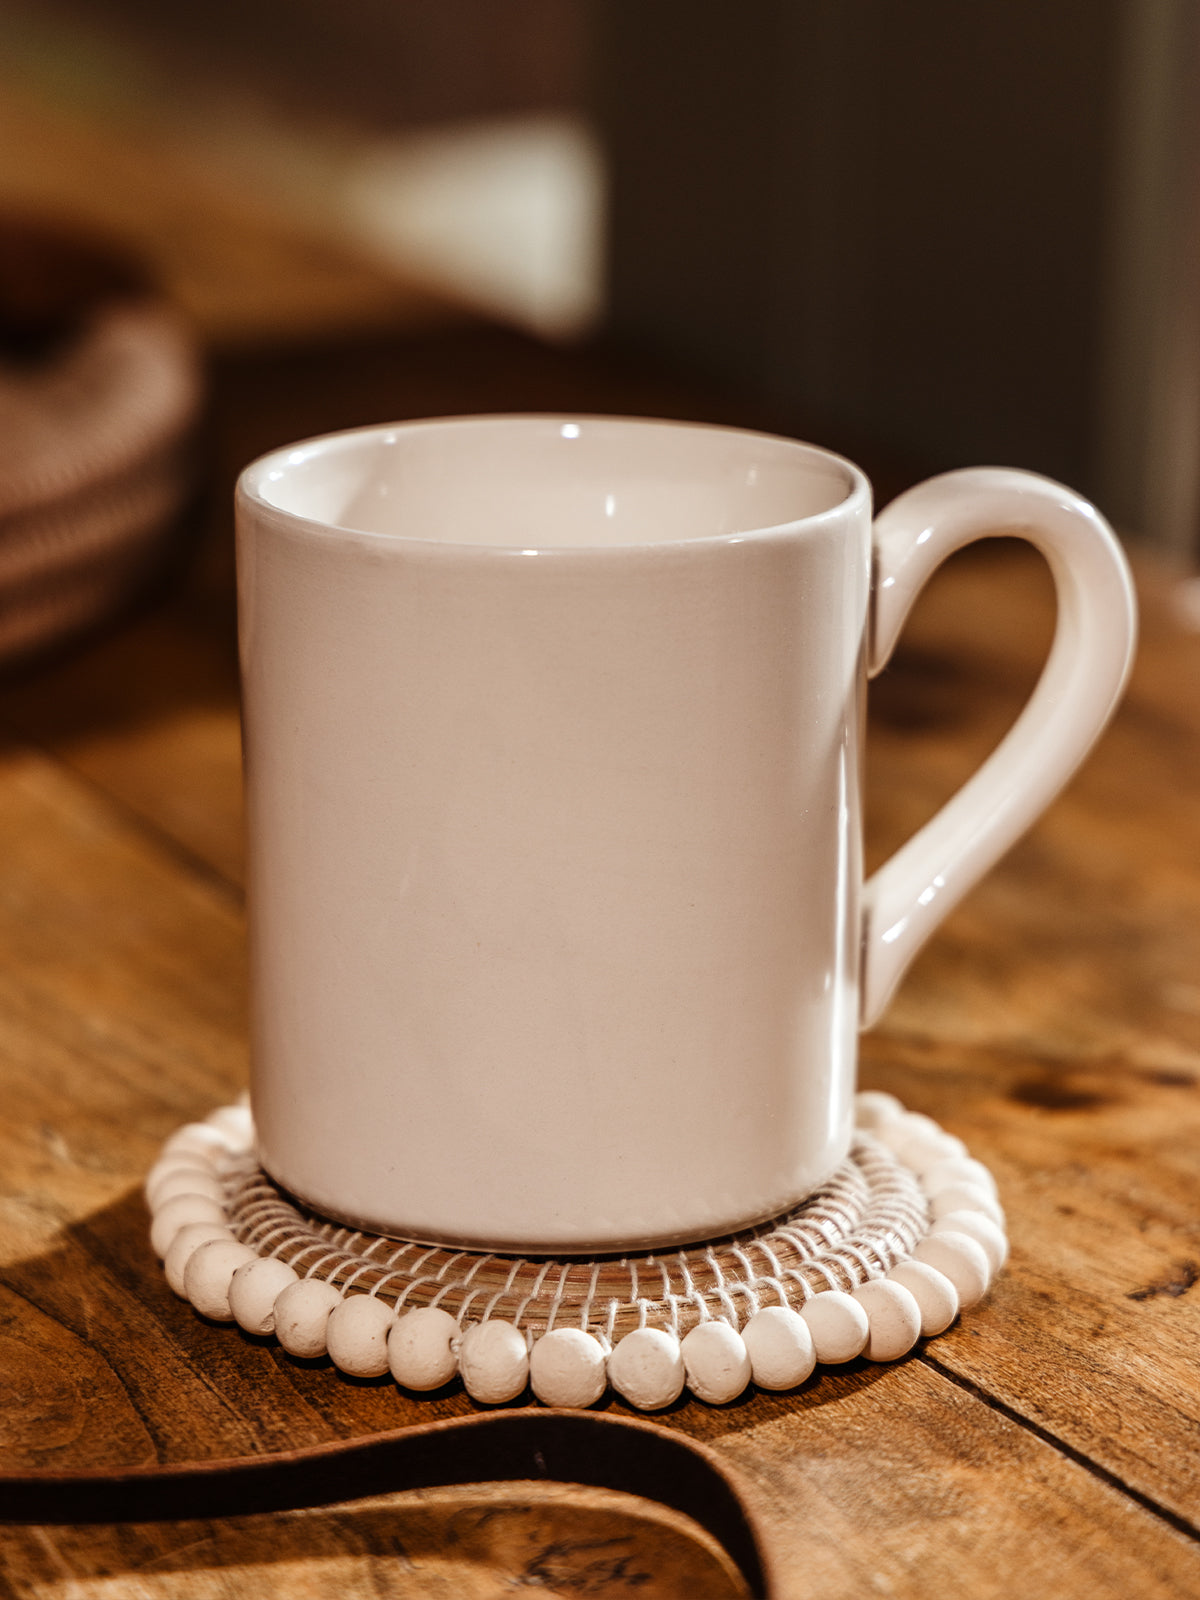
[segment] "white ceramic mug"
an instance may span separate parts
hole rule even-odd
[[[239,486],[239,579],[248,819],[253,1104],[265,1169],[321,1213],[401,1237],[534,1252],[608,1251],[711,1237],[781,1212],[827,1178],[849,1151],[857,1030],[877,1017],[907,963],[941,918],[1051,800],[1091,746],[1117,700],[1131,660],[1135,612],[1127,565],[1107,525],[1087,502],[1046,479],[995,468],[948,473],[901,496],[872,524],[869,482],[853,464],[806,444],[734,430],[640,420],[498,417],[422,422],[343,433],[273,453],[246,469]],[[1038,688],[1004,743],[947,806],[864,886],[861,871],[859,745],[866,676],[884,666],[914,594],[951,550],[991,533],[1021,534],[1046,554],[1059,590],[1058,634]]]

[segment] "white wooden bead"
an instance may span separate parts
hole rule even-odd
[[[458,1368],[457,1352],[460,1330],[457,1319],[439,1307],[419,1307],[405,1313],[392,1325],[388,1337],[389,1366],[396,1382],[414,1391],[425,1392],[441,1387],[456,1376]]]
[[[896,1360],[908,1353],[915,1345],[921,1334],[921,1312],[916,1299],[908,1289],[894,1280],[876,1279],[859,1286],[852,1296],[866,1312],[869,1325],[869,1336],[864,1354],[872,1361],[886,1362]]]
[[[594,1404],[604,1392],[607,1382],[605,1354],[598,1340],[581,1328],[554,1328],[534,1343],[530,1356],[530,1381],[536,1397],[547,1405],[581,1408]]]
[[[170,1158],[160,1155],[152,1165],[144,1178],[142,1185],[143,1196],[148,1203],[151,1194],[157,1182],[178,1164],[174,1158]]]
[[[253,1119],[248,1107],[236,1105],[227,1105],[214,1110],[205,1120],[205,1125],[215,1128],[223,1137],[231,1150],[242,1152],[250,1150],[255,1143],[255,1131]]]
[[[380,1376],[389,1370],[388,1337],[390,1329],[396,1318],[394,1306],[387,1302],[368,1294],[350,1294],[331,1310],[325,1330],[327,1351],[334,1364],[349,1376],[371,1378]]]
[[[944,1160],[957,1158],[965,1152],[965,1145],[956,1137],[939,1130],[935,1133],[919,1133],[905,1140],[901,1148],[895,1152],[899,1160],[910,1168],[920,1177]]]
[[[961,1139],[948,1133],[942,1133],[938,1139],[923,1140],[915,1150],[909,1145],[903,1158],[922,1180],[927,1172],[947,1159],[957,1159],[966,1154],[966,1147]]]
[[[833,1364],[850,1361],[862,1353],[869,1337],[869,1326],[866,1312],[850,1295],[841,1291],[824,1291],[813,1295],[799,1312],[809,1327],[817,1360],[822,1363]]]
[[[751,1378],[751,1360],[740,1334],[726,1322],[714,1319],[698,1324],[683,1339],[681,1345],[687,1385],[697,1397],[710,1404],[725,1404],[743,1393]]]
[[[230,1285],[234,1274],[242,1265],[257,1258],[254,1249],[235,1240],[218,1239],[200,1245],[191,1255],[184,1270],[184,1286],[188,1300],[199,1313],[214,1320],[226,1322],[234,1320],[228,1298]]]
[[[856,1095],[854,1105],[856,1126],[869,1131],[876,1131],[885,1124],[894,1121],[905,1112],[902,1102],[896,1096],[880,1091],[864,1091]]]
[[[753,1380],[760,1387],[771,1390],[786,1390],[796,1387],[810,1376],[816,1364],[816,1355],[809,1325],[799,1313],[784,1305],[771,1305],[760,1310],[748,1321],[741,1334],[750,1359]]]
[[[474,1399],[483,1403],[498,1404],[515,1398],[525,1388],[529,1374],[529,1358],[525,1338],[514,1325],[505,1321],[490,1319],[469,1328],[463,1333],[459,1353],[459,1370],[468,1393]]]
[[[148,1205],[156,1188],[167,1175],[181,1169],[202,1172],[207,1176],[214,1176],[214,1170],[203,1158],[190,1151],[184,1151],[171,1155],[160,1155],[148,1171],[142,1185],[142,1193]]]
[[[333,1285],[320,1279],[303,1279],[284,1288],[275,1300],[275,1332],[281,1346],[289,1353],[299,1358],[313,1359],[327,1354],[326,1330],[329,1317],[334,1307],[342,1302],[341,1292]]]
[[[201,1194],[223,1202],[224,1189],[221,1180],[211,1168],[190,1164],[186,1166],[171,1166],[158,1176],[153,1185],[148,1188],[146,1198],[150,1209],[156,1213],[171,1199],[183,1194]]]
[[[929,1337],[939,1334],[952,1324],[959,1311],[959,1297],[955,1286],[946,1275],[925,1262],[910,1259],[895,1266],[888,1275],[889,1280],[900,1284],[913,1295],[921,1315],[921,1331],[924,1336]]]
[[[977,1211],[990,1218],[998,1227],[1003,1228],[1005,1224],[1004,1212],[998,1202],[989,1192],[979,1185],[959,1183],[947,1186],[930,1200],[930,1213],[935,1220],[957,1210]]]
[[[940,1134],[943,1130],[934,1120],[923,1114],[905,1110],[895,1118],[888,1119],[880,1130],[878,1136],[894,1151],[898,1151],[902,1145],[919,1134]]]
[[[988,1216],[981,1212],[958,1209],[940,1216],[933,1222],[930,1232],[935,1235],[949,1231],[959,1232],[973,1238],[980,1244],[988,1258],[990,1273],[993,1280],[1006,1263],[1008,1256],[1008,1241],[1005,1232]]]
[[[192,1170],[203,1173],[209,1177],[215,1176],[215,1170],[202,1157],[191,1151],[184,1151],[169,1155],[160,1155],[148,1171],[142,1185],[142,1193],[148,1205],[156,1188],[166,1176],[178,1170]]]
[[[919,1174],[943,1160],[965,1155],[967,1149],[961,1140],[945,1131],[932,1119],[920,1113],[908,1112],[879,1128],[877,1136],[890,1147],[901,1161]]]
[[[181,1298],[187,1298],[184,1276],[188,1260],[200,1245],[219,1239],[233,1240],[234,1236],[228,1225],[208,1222],[185,1224],[176,1232],[166,1253],[163,1264],[166,1279],[173,1292]]]
[[[273,1333],[275,1326],[275,1300],[287,1285],[298,1281],[298,1274],[290,1265],[275,1257],[257,1257],[235,1271],[229,1290],[229,1306],[235,1320],[247,1332],[261,1336]]]
[[[961,1233],[948,1232],[927,1235],[913,1250],[913,1259],[930,1265],[950,1279],[958,1294],[961,1309],[968,1309],[982,1299],[990,1283],[990,1272],[986,1255],[977,1241]]]
[[[684,1363],[678,1340],[666,1330],[645,1327],[631,1331],[620,1340],[608,1359],[608,1376],[613,1387],[632,1405],[641,1410],[658,1410],[673,1403],[682,1392],[686,1377]]]
[[[164,1258],[175,1235],[181,1227],[195,1222],[225,1223],[226,1215],[223,1203],[207,1195],[189,1193],[175,1196],[155,1211],[150,1230],[150,1242],[159,1259]]]
[[[229,1151],[228,1143],[223,1133],[208,1123],[188,1123],[177,1130],[165,1141],[162,1153],[164,1158],[178,1155],[184,1152],[199,1156],[211,1164],[217,1164],[226,1157]]]
[[[958,1183],[975,1184],[988,1190],[993,1196],[998,1198],[998,1191],[995,1179],[989,1168],[982,1162],[968,1156],[946,1158],[936,1163],[925,1171],[922,1177],[922,1186],[928,1196],[932,1197],[951,1184]]]

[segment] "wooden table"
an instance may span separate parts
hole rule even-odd
[[[863,1081],[939,1118],[995,1169],[1010,1220],[1012,1263],[986,1302],[898,1365],[825,1370],[795,1395],[753,1393],[723,1409],[682,1402],[661,1423],[708,1444],[748,1490],[786,1595],[1175,1596],[1200,1593],[1200,632],[1188,631],[1166,576],[1144,568],[1142,655],[1122,712],[1080,778],[923,953],[882,1025],[863,1040]],[[226,495],[235,464],[285,438],[356,420],[480,407],[586,406],[686,412],[688,393],[608,365],[535,352],[505,335],[459,333],[436,340],[228,358],[215,372],[214,523],[187,585],[118,632],[0,692],[0,1171],[0,1469],[106,1467],[250,1455],[472,1412],[461,1389],[418,1403],[386,1381],[357,1383],[197,1316],[169,1292],[149,1252],[139,1182],[169,1130],[234,1097],[246,1081],[238,723]],[[322,1509],[203,1522],[2,1528],[0,1593],[40,1597],[410,1595],[738,1593],[731,1567],[695,1525],[647,1501],[546,1483],[418,1490]],[[1047,646],[1053,606],[1039,561],[1000,541],[958,558],[934,581],[872,701],[868,833],[873,861],[899,842],[978,761],[1016,712]]]

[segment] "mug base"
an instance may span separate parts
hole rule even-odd
[[[407,1223],[345,1205],[339,1198],[309,1184],[299,1185],[289,1181],[282,1164],[276,1164],[260,1145],[257,1154],[262,1170],[283,1193],[317,1216],[364,1233],[399,1242],[478,1253],[581,1259],[665,1250],[676,1250],[735,1235],[785,1217],[818,1195],[843,1165],[850,1151],[852,1137],[850,1129],[823,1170],[804,1174],[804,1182],[768,1196],[754,1209],[731,1211],[716,1205],[695,1209],[675,1223],[666,1223],[661,1215],[644,1227],[625,1225],[618,1230],[580,1224],[544,1230],[502,1231],[476,1227],[460,1229],[440,1223],[436,1227],[420,1220]]]
[[[781,1219],[685,1249],[586,1260],[502,1255],[359,1234],[296,1207],[263,1172],[256,1155],[252,1120],[246,1107],[228,1107],[172,1135],[145,1183],[154,1243],[171,1287],[211,1320],[237,1322],[250,1333],[275,1336],[291,1356],[323,1356],[353,1378],[391,1375],[411,1391],[439,1389],[458,1375],[475,1401],[503,1404],[528,1386],[547,1405],[589,1406],[599,1401],[607,1385],[640,1410],[670,1406],[686,1386],[707,1403],[728,1403],[752,1381],[767,1389],[794,1388],[820,1363],[899,1359],[923,1336],[939,1333],[984,1295],[1007,1255],[1003,1216],[990,1172],[929,1118],[905,1112],[891,1096],[858,1097],[859,1130],[850,1155],[821,1192]]]

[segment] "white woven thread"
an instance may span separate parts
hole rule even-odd
[[[249,1158],[232,1163],[227,1178],[227,1209],[234,1234],[257,1251],[286,1261],[305,1277],[324,1277],[341,1289],[365,1290],[401,1309],[427,1304],[449,1310],[461,1324],[500,1318],[538,1336],[566,1320],[612,1344],[632,1326],[663,1327],[680,1334],[713,1317],[739,1329],[765,1304],[801,1306],[815,1291],[851,1288],[884,1274],[908,1255],[930,1227],[927,1206],[915,1177],[880,1143],[864,1133],[841,1170],[797,1212],[782,1221],[689,1250],[586,1262],[509,1257],[391,1240],[334,1224],[297,1208]]]

